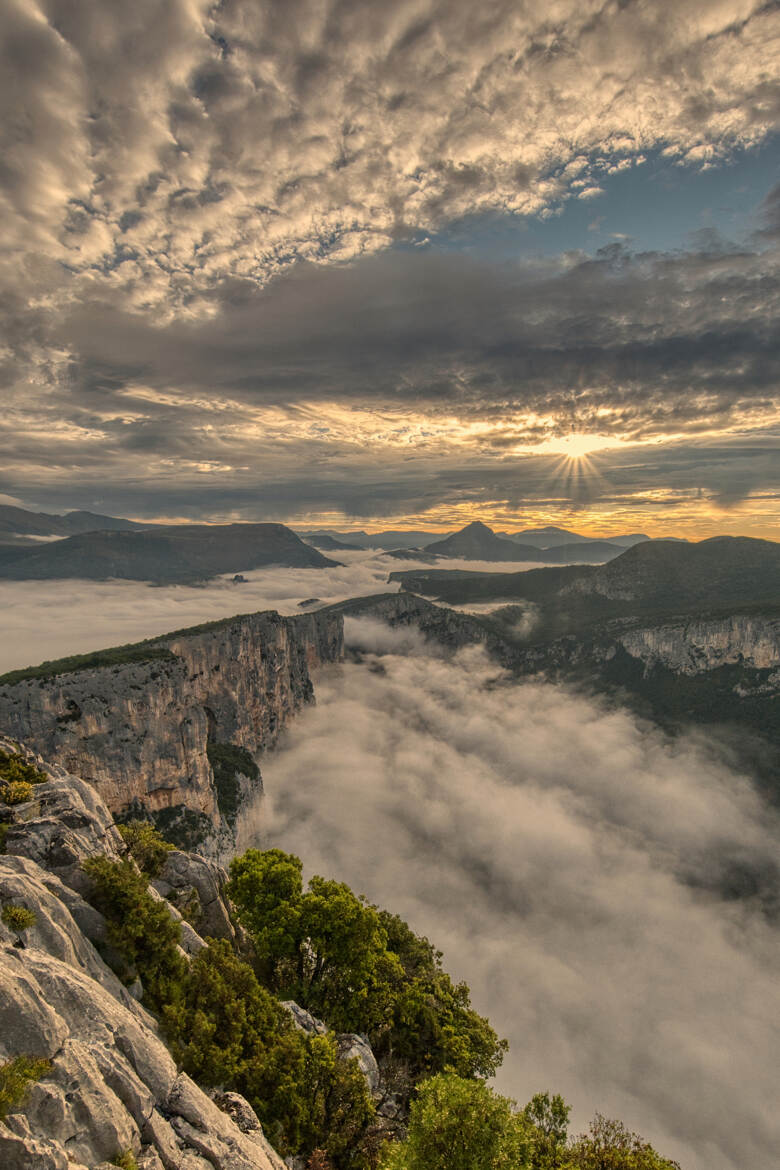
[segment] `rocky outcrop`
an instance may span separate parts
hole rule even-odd
[[[378,1064],[367,1037],[356,1033],[340,1033],[336,1038],[338,1057],[343,1060],[356,1060],[371,1095],[376,1099],[382,1099],[381,1076]],[[326,1035],[328,1031],[327,1024],[313,1016],[310,1012],[294,1001],[282,1001],[282,1005],[290,1014],[296,1027],[308,1035]]]
[[[138,1001],[143,991],[139,981],[126,988],[111,968],[126,969],[125,961],[112,950],[106,920],[84,897],[91,889],[80,862],[99,854],[117,860],[126,855],[126,846],[104,802],[91,786],[14,741],[0,735],[0,751],[20,756],[46,777],[33,786],[31,799],[12,807],[0,806],[5,822],[5,853],[0,855],[0,906],[12,905],[34,912],[34,923],[19,932],[0,922],[0,1065],[20,1055],[50,1061],[49,1069],[31,1086],[23,1104],[0,1124],[0,1167],[4,1170],[109,1170],[118,1156],[132,1151],[140,1170],[289,1170],[289,1165],[304,1167],[301,1158],[284,1163],[267,1142],[255,1111],[239,1093],[213,1091],[208,1095],[178,1069],[160,1037],[155,1020]],[[228,875],[217,863],[198,855],[172,849],[149,890],[181,925],[181,953],[195,956],[206,944],[203,936],[225,938],[239,951],[247,942],[224,890]],[[393,1100],[383,1092],[379,1068],[366,1036],[344,1033],[336,1038],[339,1059],[356,1061],[378,1108],[377,1133],[395,1116]],[[291,1001],[285,1005],[299,1028],[310,1034],[327,1035],[328,1027]]]
[[[178,1069],[157,1032],[156,1023],[104,961],[95,944],[105,953],[106,923],[75,888],[84,880],[79,861],[101,853],[117,859],[125,847],[104,803],[91,787],[57,766],[49,766],[17,744],[0,737],[0,751],[18,751],[50,777],[34,787],[32,800],[5,811],[13,817],[6,838],[7,853],[0,856],[0,902],[34,911],[35,923],[19,933],[0,923],[0,1064],[19,1055],[48,1059],[51,1067],[29,1090],[25,1103],[0,1124],[0,1166],[7,1170],[97,1170],[128,1151],[135,1153],[140,1170],[284,1170],[284,1164],[266,1141],[260,1124],[250,1105],[235,1093],[213,1100]],[[202,898],[203,916],[209,927],[234,929],[228,904],[223,898],[224,871],[207,860],[176,852],[170,856],[167,871],[172,891],[184,882]],[[205,944],[193,928],[185,924],[184,949],[191,954]]]
[[[206,825],[221,823],[220,798],[206,750],[209,743],[239,746],[255,758],[272,747],[289,719],[314,697],[311,671],[322,663],[336,661],[342,653],[342,625],[338,615],[315,613],[286,618],[272,611],[242,616],[160,638],[149,644],[150,651],[168,651],[170,656],[123,662],[0,686],[0,727],[94,786],[113,814],[137,805],[159,814],[176,807],[202,818]]]
[[[228,878],[226,871],[214,861],[195,854],[172,849],[167,855],[162,870],[152,885],[159,893],[180,910],[185,909],[190,920],[203,937],[223,938],[235,944],[243,939],[243,933],[239,924],[234,920],[225,891]]]

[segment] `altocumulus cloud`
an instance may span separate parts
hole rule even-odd
[[[512,1044],[498,1085],[522,1101],[543,1087],[562,1092],[575,1107],[575,1125],[583,1125],[597,1108],[621,1117],[690,1170],[741,1170],[772,1165],[780,1137],[774,1092],[780,999],[776,976],[780,943],[771,912],[778,885],[774,863],[778,825],[744,778],[727,770],[694,737],[671,741],[628,715],[544,684],[511,685],[474,649],[448,661],[369,626],[352,630],[353,639],[381,650],[318,680],[318,705],[295,723],[284,750],[264,763],[267,797],[244,824],[244,843],[275,845],[302,855],[307,871],[337,877],[402,915],[444,949],[447,968],[471,985],[475,1002]],[[737,901],[723,897],[730,865],[751,865],[766,897]]]
[[[566,192],[587,190],[618,161],[654,146],[699,165],[761,140],[771,126],[772,6],[749,0],[622,5],[560,0],[542,11],[499,0],[476,6],[465,0],[406,0],[390,6],[366,0],[294,0],[260,5],[250,0],[139,0],[137,4],[4,0],[3,106],[11,149],[4,156],[7,195],[5,225],[11,243],[56,258],[108,288],[121,286],[136,306],[192,307],[193,295],[226,272],[261,280],[296,258],[346,259],[384,245],[399,233],[479,210],[540,211]]]
[[[654,151],[689,167],[707,167],[764,141],[775,121],[774,63],[776,7],[749,0],[663,2],[647,5],[560,0],[539,10],[503,0],[474,5],[466,0],[304,0],[263,4],[248,0],[139,0],[134,5],[60,0],[0,0],[3,161],[0,377],[4,386],[2,489],[47,506],[64,490],[76,506],[116,491],[114,510],[181,515],[304,515],[317,505],[355,516],[370,498],[377,516],[473,501],[556,500],[537,464],[513,460],[507,446],[540,433],[601,428],[637,439],[774,421],[776,366],[772,327],[777,289],[770,220],[755,250],[705,249],[684,256],[576,258],[536,271],[403,254],[390,247],[474,214],[547,215]],[[299,418],[295,407],[331,401],[421,415],[417,435],[386,442],[369,428]],[[720,455],[724,502],[771,486],[762,465],[747,485],[743,458]],[[633,486],[647,493],[688,491],[651,472]],[[695,452],[682,475],[710,493],[716,473],[700,476]],[[489,428],[463,437],[463,419]],[[454,442],[435,435],[455,419]]]

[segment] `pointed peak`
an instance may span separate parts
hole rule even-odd
[[[470,523],[460,530],[463,533],[487,533],[494,536],[493,530],[480,521],[477,520]]]

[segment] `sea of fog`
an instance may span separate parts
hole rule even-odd
[[[560,1091],[572,1105],[574,1130],[584,1129],[596,1110],[621,1118],[688,1170],[769,1170],[780,1147],[780,1119],[776,1099],[777,1054],[780,1049],[780,936],[767,909],[777,900],[778,821],[745,778],[726,768],[695,735],[672,740],[630,714],[540,682],[513,683],[475,647],[447,660],[407,631],[398,634],[377,622],[348,619],[348,637],[364,650],[364,661],[329,669],[317,679],[317,705],[290,725],[284,745],[262,767],[267,796],[244,817],[241,845],[282,847],[303,857],[306,872],[339,878],[377,903],[399,913],[444,951],[446,969],[470,985],[475,1005],[511,1043],[497,1086],[522,1103],[538,1090]],[[735,870],[753,871],[763,898],[728,900],[720,892]]]
[[[387,583],[389,572],[430,567],[509,572],[541,567],[534,563],[500,563],[453,560],[434,562],[405,561],[377,552],[335,552],[332,557],[345,562],[339,567],[322,569],[300,568],[274,568],[244,571],[247,583],[236,585],[231,578],[219,578],[200,586],[173,585],[161,586],[125,581],[98,582],[81,580],[0,581],[0,611],[3,615],[0,645],[0,673],[60,657],[140,640],[213,619],[271,608],[283,614],[302,613],[299,603],[315,597],[325,604],[351,597],[398,590],[398,582]]]
[[[775,1084],[780,1037],[780,934],[776,928],[778,816],[764,805],[747,778],[734,772],[695,733],[672,740],[630,713],[537,681],[515,683],[474,647],[449,657],[413,630],[395,631],[375,620],[349,618],[345,635],[363,659],[318,672],[315,704],[290,725],[281,748],[262,763],[266,797],[248,810],[241,826],[241,845],[277,846],[301,855],[307,872],[336,877],[403,917],[442,948],[449,973],[470,983],[475,1005],[511,1043],[497,1086],[522,1103],[538,1090],[561,1092],[572,1105],[574,1129],[583,1129],[596,1110],[621,1118],[688,1170],[766,1170],[775,1163],[780,1136]],[[159,634],[220,616],[270,607],[291,614],[310,596],[327,602],[386,590],[389,570],[424,567],[373,553],[346,553],[343,569],[252,571],[242,587],[221,579],[199,588],[73,581],[0,583],[3,624],[0,670]],[[739,900],[724,895],[734,874],[752,874],[756,897]],[[531,567],[453,562],[450,567],[512,570]]]

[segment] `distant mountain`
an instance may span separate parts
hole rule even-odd
[[[339,565],[302,541],[288,527],[278,524],[209,525],[161,526],[149,531],[94,531],[73,536],[48,544],[22,549],[5,549],[0,557],[0,578],[17,580],[32,579],[82,578],[97,580],[114,578],[162,583],[184,583],[266,566],[304,567],[319,568]]]
[[[347,542],[334,537],[327,533],[315,533],[299,534],[301,539],[306,543],[316,548],[328,551],[350,550],[355,551],[359,551],[362,546],[357,544]]]
[[[316,543],[312,538],[326,536],[345,543],[342,547],[376,548],[389,551],[410,547],[418,548],[439,540],[447,534],[415,530],[387,530],[369,534],[364,531],[342,532],[330,529],[325,530],[299,531],[301,538],[312,543]]]
[[[521,599],[539,605],[554,624],[574,627],[609,613],[615,615],[667,609],[780,601],[780,544],[751,538],[722,536],[695,543],[668,541],[650,541],[634,545],[607,563],[596,566],[582,565],[537,569],[515,573],[449,573],[443,570],[390,573],[390,579],[400,580],[402,588],[454,604]]]
[[[403,558],[425,560],[442,557],[472,560],[561,564],[576,560],[588,563],[601,563],[619,555],[624,550],[618,545],[588,539],[580,543],[563,544],[552,548],[544,548],[530,544],[524,545],[495,533],[483,523],[476,521],[443,540],[433,542],[421,549],[402,549],[392,551],[391,555],[399,559]]]
[[[554,547],[537,549],[533,559],[537,562],[542,562],[548,564],[568,564],[573,561],[590,564],[600,564],[620,556],[625,550],[618,544],[593,539],[582,543],[573,542]]]
[[[529,529],[514,533],[504,533],[498,534],[510,540],[543,549],[558,548],[571,544],[591,544],[595,543],[616,545],[624,548],[651,539],[643,534],[627,534],[614,537],[598,538],[583,535],[553,526],[548,526],[543,528]]]
[[[516,561],[526,559],[535,559],[536,550],[530,547],[525,548],[498,536],[487,526],[479,521],[474,521],[459,531],[441,540],[432,542],[425,547],[425,557],[432,556],[491,561]]]
[[[722,536],[693,543],[660,540],[636,545],[573,586],[574,590],[618,600],[638,601],[645,605],[665,605],[673,597],[673,604],[717,604],[780,599],[780,544],[755,538]]]
[[[106,530],[139,531],[151,526],[127,520],[84,511],[73,511],[63,515],[33,512],[11,506],[0,506],[0,541],[5,535],[50,536],[62,537],[90,531]]]

